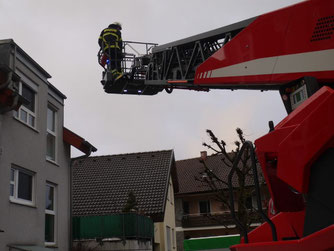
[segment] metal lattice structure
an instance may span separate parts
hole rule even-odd
[[[202,91],[207,91],[209,89],[193,85],[196,68],[236,36],[236,35],[256,19],[252,18],[237,23],[174,42],[158,46],[156,43],[148,43],[128,41],[123,41],[123,49],[122,70],[125,77],[117,84],[113,84],[113,78],[107,69],[103,74],[103,78],[102,82],[106,93],[153,95],[165,89],[170,93],[174,88],[195,90]]]
[[[250,24],[255,18],[251,18],[244,21],[220,28],[204,33],[174,42],[159,46],[154,47],[152,50],[152,57],[146,77],[146,83],[152,85],[156,84],[161,85],[161,82],[176,85],[181,79],[183,88],[186,80],[190,84],[194,79],[197,66],[204,62],[208,58],[226,44],[242,30]]]

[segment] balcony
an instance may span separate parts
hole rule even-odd
[[[186,228],[197,227],[221,226],[234,226],[235,224],[234,220],[233,220],[230,212],[229,211],[227,212],[214,212],[202,214],[193,214],[183,215],[182,220],[182,227]],[[252,224],[260,224],[264,222],[258,213],[258,212],[254,211],[250,212],[250,216],[252,219]]]
[[[102,216],[98,216],[76,217],[73,218],[73,234],[74,240],[102,239],[114,238],[127,239],[149,239],[153,238],[154,226],[152,220],[146,216],[129,213],[127,214],[108,215]]]
[[[226,225],[224,226],[231,225],[235,225],[235,224],[231,216],[230,212],[219,212],[217,213],[196,214],[192,214],[184,215],[182,218],[182,227],[186,228],[195,227],[200,227],[215,226]]]

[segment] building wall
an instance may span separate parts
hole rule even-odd
[[[239,233],[230,214],[230,210],[214,199],[214,195],[210,192],[205,194],[190,194],[176,195],[175,203],[176,207],[175,206],[177,229],[177,245],[178,251],[183,251],[183,240],[185,239],[203,237],[237,234]],[[199,201],[210,200],[210,217],[205,216],[201,216],[199,206]],[[189,214],[186,220],[183,221],[183,202],[185,201],[189,203]],[[265,207],[269,197],[267,190],[264,186],[262,192],[263,206]],[[237,211],[237,201],[235,198],[235,208]],[[256,201],[253,199],[253,207]],[[218,223],[224,221],[224,225]]]
[[[170,243],[171,251],[177,250],[176,241],[176,235],[175,212],[175,207],[174,196],[173,183],[171,178],[170,178],[167,198],[166,203],[165,211],[164,222],[156,223],[154,224],[155,234],[154,243],[155,241],[155,251],[168,251],[167,232],[167,227],[169,228],[170,234]]]
[[[69,248],[70,196],[69,182],[70,160],[70,146],[64,145],[62,137],[63,123],[63,99],[56,94],[48,85],[46,77],[37,69],[23,55],[19,55],[19,59],[15,59],[15,71],[28,86],[33,85],[37,93],[36,98],[36,128],[34,129],[25,124],[13,116],[13,112],[9,112],[0,116],[0,128],[1,132],[0,141],[0,229],[5,231],[0,236],[0,250],[8,250],[7,244],[20,244],[44,246],[45,218],[45,204],[46,182],[50,182],[54,184],[56,188],[55,208],[56,216],[56,246],[61,250],[68,250]],[[23,205],[10,200],[10,181],[11,167],[14,166],[28,170],[34,174],[33,185],[34,189],[33,193],[34,205]],[[56,130],[57,134],[56,141],[57,154],[55,162],[46,161],[46,131],[47,107],[48,103],[53,105],[57,109]]]
[[[200,201],[209,201],[210,203],[211,214],[212,213],[221,213],[229,210],[225,208],[223,208],[221,203],[214,199],[213,195],[209,194],[203,195],[198,194],[200,195],[191,195],[182,197],[182,199],[180,203],[181,209],[182,212],[182,203],[183,201],[187,201],[189,204],[189,214],[192,215],[197,215],[201,212],[200,211],[199,205]]]

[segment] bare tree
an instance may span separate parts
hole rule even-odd
[[[236,215],[240,222],[246,229],[248,231],[252,223],[261,221],[259,215],[255,213],[256,208],[253,207],[252,198],[255,192],[254,187],[253,174],[250,150],[246,147],[241,156],[235,172],[235,176],[232,180],[234,198],[237,198],[233,206],[230,201],[230,197],[228,187],[228,181],[226,176],[220,175],[223,173],[229,172],[233,167],[242,146],[246,141],[243,131],[237,127],[236,132],[239,139],[234,142],[235,148],[230,152],[227,151],[225,141],[219,140],[211,130],[206,130],[213,144],[212,146],[204,142],[202,145],[214,152],[213,155],[217,155],[221,156],[222,165],[218,168],[225,168],[224,172],[217,170],[211,170],[208,166],[206,160],[202,159],[200,160],[204,169],[200,178],[195,178],[200,181],[201,181],[203,185],[209,188],[213,192],[215,200],[219,201],[223,205],[221,206],[232,210],[235,206],[237,209]],[[220,221],[219,223],[226,226],[225,222]],[[215,220],[219,219],[212,216],[208,216]],[[262,185],[264,184],[264,179],[261,177]]]

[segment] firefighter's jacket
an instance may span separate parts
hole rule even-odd
[[[117,28],[108,27],[101,32],[98,42],[103,51],[108,53],[109,49],[115,49],[121,51],[122,49],[122,39],[120,30],[116,29]]]

